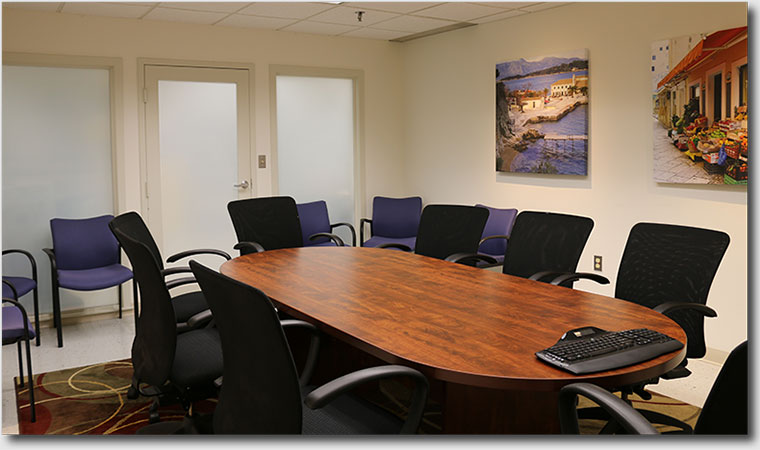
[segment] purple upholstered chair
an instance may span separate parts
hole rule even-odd
[[[339,226],[347,226],[351,232],[352,238],[352,246],[356,246],[356,236],[354,228],[350,223],[343,222],[331,224],[329,218],[326,201],[321,200],[317,201],[297,204],[297,208],[303,237],[303,246],[335,246],[339,244],[331,237],[333,229]],[[312,241],[311,237],[315,237]],[[342,243],[342,240],[337,241]]]
[[[31,355],[30,342],[35,336],[35,331],[30,322],[26,312],[22,305],[14,299],[8,298],[3,297],[2,301],[4,305],[2,309],[2,344],[5,345],[16,343],[18,347],[19,364],[20,378],[19,376],[20,387],[24,387],[23,361],[22,354],[21,342],[25,341],[26,345],[27,367],[29,386],[29,393],[31,413],[31,422],[36,422],[36,416],[34,394],[34,384],[31,360]],[[10,306],[5,306],[5,304],[10,304]],[[12,287],[8,288],[13,291]]]
[[[133,278],[132,271],[120,264],[121,253],[119,245],[107,224],[114,218],[111,214],[97,217],[82,219],[65,219],[55,218],[50,220],[53,248],[42,249],[50,257],[51,269],[54,322],[57,330],[58,347],[63,347],[59,288],[83,291],[93,291],[118,286],[119,319],[122,317],[122,295],[120,285]],[[136,287],[133,283],[134,296],[136,296]]]
[[[414,250],[422,209],[422,197],[396,198],[391,198],[376,196],[373,201],[372,219],[361,218],[360,223],[360,245],[366,247],[376,247],[381,244],[396,243],[402,244]],[[364,241],[364,223],[370,223],[370,238]]]
[[[35,260],[31,253],[24,250],[16,249],[2,250],[2,256],[10,254],[21,254],[27,257],[30,264],[31,272],[31,278],[20,276],[3,276],[2,294],[3,298],[9,298],[17,301],[29,292],[33,292],[33,305],[34,309],[36,345],[40,346],[40,333],[39,326],[37,269]]]
[[[486,267],[499,266],[503,264],[509,236],[517,214],[517,209],[502,209],[489,207],[481,204],[476,204],[475,207],[482,207],[489,210],[489,215],[482,236],[481,242],[477,252],[495,258],[496,264],[490,264],[482,261],[477,264],[477,267]]]

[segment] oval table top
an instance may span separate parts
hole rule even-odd
[[[623,300],[539,282],[400,251],[359,247],[308,247],[274,250],[237,257],[223,264],[222,274],[262,290],[285,312],[313,323],[322,330],[389,363],[411,366],[436,379],[480,387],[514,390],[556,391],[567,383],[583,381],[609,387],[627,385],[655,377],[677,366],[686,354],[686,334],[674,321],[648,308]],[[574,375],[541,362],[534,353],[554,344],[565,331],[590,325],[610,331],[649,327],[684,343],[684,348],[637,365],[586,375]]]

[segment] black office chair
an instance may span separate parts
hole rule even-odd
[[[747,340],[733,350],[724,364],[710,391],[693,431],[694,434],[720,435],[746,435],[748,431],[748,359]],[[562,434],[580,434],[577,405],[577,396],[581,395],[601,406],[618,425],[624,431],[630,434],[658,434],[658,432],[644,416],[629,404],[599,386],[587,383],[574,383],[561,388],[559,396],[559,415]]]
[[[706,352],[704,336],[704,317],[716,317],[717,313],[706,305],[707,297],[713,280],[730,240],[729,236],[723,232],[685,226],[651,223],[638,223],[631,229],[618,270],[615,291],[615,297],[651,308],[672,318],[687,333],[687,356],[679,366],[663,375],[666,380],[687,377],[691,373],[686,367],[689,359],[703,357]],[[681,421],[649,410],[639,410],[649,421],[677,427],[689,433],[692,427]],[[629,394],[636,393],[644,399],[652,398],[643,388],[648,384],[658,383],[658,379],[651,379],[639,385],[622,387],[622,398],[626,401]],[[596,274],[574,273],[561,275],[552,280],[553,285],[584,278],[609,280]],[[597,409],[581,411],[582,417],[604,419],[605,415]]]
[[[471,254],[477,252],[483,230],[490,212],[485,208],[460,205],[426,205],[422,212],[418,229],[414,253],[435,258],[448,260],[452,255]],[[399,243],[385,243],[377,246],[377,248],[396,248],[409,252],[413,250],[406,245]],[[464,265],[470,261],[463,261]]]
[[[217,386],[215,382],[222,374],[223,365],[221,343],[216,328],[210,327],[192,329],[178,335],[174,307],[158,261],[149,246],[131,237],[117,225],[112,229],[133,265],[133,271],[139,287],[142,303],[142,309],[131,351],[131,361],[134,369],[133,386],[141,395],[155,397],[149,412],[150,423],[158,422],[158,407],[162,398],[165,402],[177,399],[186,411],[190,411],[191,401],[216,395]],[[147,383],[151,388],[143,390],[139,383]]]
[[[109,224],[111,231],[118,237],[116,230],[143,244],[148,248],[158,267],[164,277],[186,273],[190,275],[191,271],[188,266],[165,268],[160,251],[150,231],[139,214],[135,212],[126,212],[112,219]],[[203,293],[199,290],[174,296],[171,299],[176,316],[177,330],[180,333],[205,324],[211,320],[211,315]],[[167,263],[173,263],[185,258],[201,254],[211,254],[219,256],[227,260],[231,259],[230,255],[224,251],[213,249],[194,249],[177,253],[166,259]],[[191,276],[166,281],[167,288],[172,289],[195,282]],[[137,327],[139,314],[139,303],[135,295],[134,304],[135,322]]]
[[[392,365],[369,368],[348,374],[317,388],[305,387],[306,377],[299,378],[281,323],[268,297],[258,289],[239,282],[191,261],[190,265],[212,309],[222,342],[224,366],[223,382],[217,406],[213,414],[213,432],[217,434],[356,434],[415,433],[421,420],[428,392],[428,382],[421,373],[408,367]],[[372,404],[345,394],[355,387],[368,382],[396,376],[409,377],[414,383],[415,387],[408,415],[404,422]],[[316,331],[312,325],[298,321],[289,322],[298,322]]]
[[[238,240],[234,248],[240,250],[241,255],[275,249],[300,247],[304,246],[298,211],[295,200],[291,197],[282,196],[280,197],[264,197],[230,201],[227,206]],[[326,237],[333,240],[339,246],[345,245],[341,238],[333,234],[327,233],[316,233],[309,237],[314,240]]]
[[[523,211],[517,215],[509,237],[502,269],[502,273],[529,279],[548,282],[560,274],[575,271],[581,255],[594,225],[593,220],[587,217],[547,212]],[[457,255],[452,258],[458,261],[466,260],[487,261],[493,260],[485,254],[474,254]],[[567,281],[562,286],[572,287],[572,281]]]

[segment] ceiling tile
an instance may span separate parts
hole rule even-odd
[[[408,35],[408,32],[376,29],[368,27],[364,27],[341,35],[343,36],[363,38],[385,40],[390,40],[402,37]]]
[[[330,23],[358,26],[362,27],[367,26],[399,16],[399,14],[349,7],[340,6],[318,14],[309,18],[309,20]],[[357,21],[357,11],[364,11],[361,22]]]
[[[2,2],[2,6],[5,7],[20,9],[36,10],[53,11],[57,11],[57,10],[61,4],[60,2]]]
[[[301,21],[280,30],[285,31],[331,35],[337,35],[358,29],[358,27],[338,24],[330,24],[318,22],[306,21]]]
[[[367,2],[348,2],[343,5],[370,10],[377,10],[405,14],[440,4],[440,2],[379,2],[369,1]]]
[[[447,3],[429,8],[415,13],[413,15],[459,21],[468,21],[485,16],[503,12],[503,9],[496,8],[461,2]]]
[[[508,11],[501,13],[472,20],[470,22],[478,24],[481,24],[495,21],[509,18],[523,15],[528,14],[527,12],[518,10],[511,10],[513,11]]]
[[[157,7],[145,16],[144,19],[149,20],[156,20],[188,23],[203,24],[212,24],[218,21],[228,15],[227,13],[206,12],[183,10]]]
[[[128,18],[140,18],[152,8],[149,6],[112,3],[88,2],[65,2],[61,12],[66,13],[89,15]]]
[[[265,29],[278,29],[294,23],[299,19],[292,19],[274,18],[234,14],[219,22],[215,25],[242,27]]]
[[[415,33],[427,31],[433,29],[451,25],[456,22],[421,17],[404,15],[380,23],[374,26],[376,28],[381,29],[401,31],[406,31],[411,33]]]
[[[526,7],[526,6],[540,4],[537,2],[475,2],[475,4],[490,6],[498,8],[507,9],[514,9]]]
[[[565,5],[568,3],[566,2],[547,2],[545,3],[540,3],[530,6],[522,7],[519,9],[526,11],[534,12],[552,8]]]
[[[248,5],[250,2],[160,2],[160,7],[180,9],[199,11],[221,12],[232,13],[237,11]]]
[[[298,2],[256,2],[238,12],[242,14],[284,18],[303,19],[335,7],[337,5],[329,4],[325,4]]]

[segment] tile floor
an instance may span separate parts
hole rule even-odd
[[[32,347],[33,370],[37,373],[57,370],[129,357],[134,331],[134,322],[131,316],[126,316],[122,319],[109,319],[65,326],[64,331],[64,348],[57,348],[54,329],[43,329],[41,347]],[[663,380],[657,385],[649,386],[652,391],[701,407],[720,369],[719,365],[706,361],[697,360],[690,362],[689,367],[693,372],[690,377],[680,380]],[[2,346],[2,434],[18,434],[18,428],[13,381],[13,377],[18,375],[18,359],[15,345]]]

